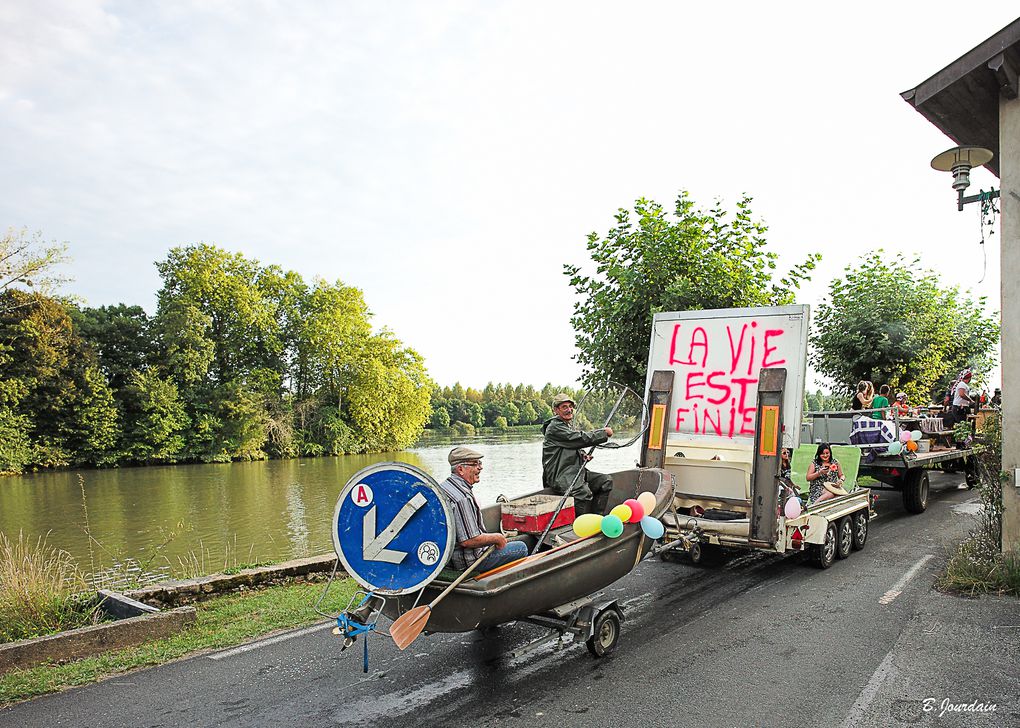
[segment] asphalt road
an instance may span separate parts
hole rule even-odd
[[[929,511],[916,517],[904,512],[897,493],[883,492],[866,548],[822,572],[800,557],[741,556],[714,570],[649,559],[606,592],[625,606],[626,618],[618,651],[601,660],[592,659],[581,643],[533,645],[544,633],[532,625],[505,625],[495,637],[476,634],[423,636],[403,654],[381,637],[371,642],[369,675],[361,673],[361,646],[343,653],[325,625],[123,676],[0,710],[0,726],[415,726],[738,726],[1019,726],[1020,717],[1020,601],[1008,598],[962,599],[941,594],[930,588],[950,546],[974,524],[977,494],[959,486],[960,476],[934,475]]]

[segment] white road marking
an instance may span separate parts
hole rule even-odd
[[[893,650],[890,650],[876,669],[851,708],[841,728],[854,728],[867,711],[882,685],[887,679],[895,674],[896,670],[892,663]]]
[[[899,596],[906,584],[933,556],[929,554],[923,557],[908,570],[879,600],[879,604],[885,605],[889,604]]]
[[[286,633],[240,646],[235,648],[209,655],[207,657],[213,660],[219,660],[249,651],[253,650],[326,629],[335,626],[335,620],[330,622],[322,623],[300,630]]]

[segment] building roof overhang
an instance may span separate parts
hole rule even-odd
[[[1018,97],[1018,74],[1020,70],[1020,17],[1000,31],[911,90],[903,92],[901,96],[934,125],[959,145],[974,145],[990,149],[995,155],[985,167],[999,176],[999,98],[1014,99]]]

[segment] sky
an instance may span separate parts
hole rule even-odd
[[[586,265],[586,235],[610,231],[616,211],[645,196],[669,206],[682,189],[706,209],[718,200],[730,209],[747,193],[784,270],[815,250],[824,258],[797,300],[817,307],[834,278],[871,251],[902,252],[999,309],[999,249],[996,235],[983,246],[976,204],[958,213],[950,174],[932,171],[929,159],[954,144],[899,97],[1015,19],[1007,3],[989,3],[963,17],[958,2],[855,3],[667,2],[333,2],[16,0],[0,6],[0,229],[24,228],[69,245],[71,282],[62,290],[89,305],[138,304],[153,314],[160,281],[155,266],[172,247],[205,242],[302,274],[361,288],[377,325],[420,352],[436,382],[481,387],[488,381],[570,384],[580,376],[570,318],[575,301],[562,265]],[[971,193],[999,182],[984,169],[973,172]]]

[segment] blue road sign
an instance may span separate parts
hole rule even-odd
[[[426,473],[411,465],[391,462],[377,464],[363,469],[350,479],[338,498],[334,513],[332,532],[334,547],[343,566],[354,579],[370,590],[393,594],[402,594],[416,591],[436,577],[449,560],[454,544],[455,529],[450,508],[437,483]]]

